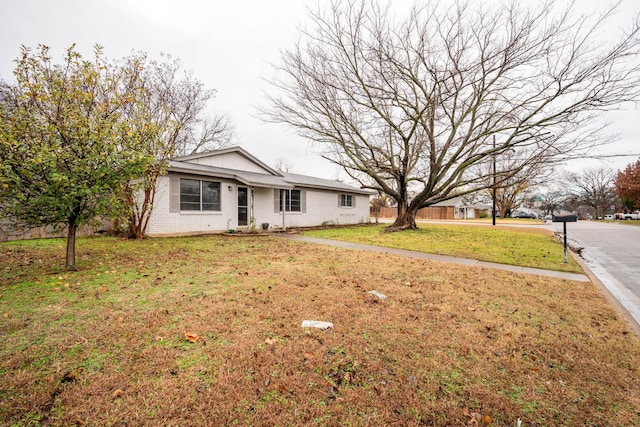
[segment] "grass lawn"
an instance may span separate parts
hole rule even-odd
[[[592,284],[451,265],[384,254],[353,251],[269,237],[218,236],[131,241],[108,238],[78,239],[78,272],[64,273],[64,241],[54,239],[0,244],[0,425],[100,426],[167,425],[326,426],[457,426],[474,425],[515,426],[519,418],[525,426],[640,426],[640,343]],[[332,330],[301,329],[303,319],[334,322]],[[367,293],[373,289],[388,296],[382,301]]]
[[[622,224],[634,226],[640,226],[640,221],[638,220],[626,220],[622,221],[616,221]]]
[[[405,231],[398,233],[382,233],[388,223],[375,226],[363,226],[304,231],[304,235],[417,251],[428,253],[474,259],[490,262],[570,272],[582,273],[580,266],[569,256],[569,263],[565,263],[563,246],[553,236],[551,231],[539,228],[492,227],[477,225],[418,223],[419,229]]]

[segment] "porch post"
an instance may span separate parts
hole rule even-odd
[[[254,187],[252,186],[248,188],[250,188],[249,201],[249,220],[250,228],[252,225],[254,229],[256,226],[255,222],[256,222],[255,214],[254,209]]]
[[[280,190],[280,198],[282,210],[282,226],[283,232],[286,231],[285,221],[286,203],[286,197],[285,190],[281,189]]]

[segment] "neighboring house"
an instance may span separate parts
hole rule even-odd
[[[443,202],[437,203],[426,208],[419,209],[416,219],[445,219],[449,220],[454,219],[472,219],[478,217],[477,210],[475,206],[467,204],[463,197],[459,196]]]
[[[167,175],[159,177],[154,205],[147,231],[149,236],[201,233],[230,230],[277,229],[292,227],[316,226],[324,224],[353,224],[369,222],[369,198],[372,192],[336,181],[276,171],[240,147],[231,148],[179,157],[171,160]]]
[[[471,219],[479,217],[479,209],[477,206],[468,204],[462,196],[438,203],[428,207],[419,209],[416,215],[416,220],[442,220],[465,219]],[[384,218],[395,218],[397,215],[397,207],[382,207],[377,217]]]

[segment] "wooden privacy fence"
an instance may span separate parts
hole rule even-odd
[[[464,214],[460,214],[456,215],[455,207],[451,206],[430,206],[432,207],[423,208],[418,211],[416,215],[416,220],[451,220],[464,218]],[[378,218],[396,218],[397,214],[397,207],[383,207],[379,209]],[[374,218],[376,217],[376,208],[372,206],[370,209],[370,216]],[[471,217],[478,217],[478,213],[476,209]],[[470,207],[465,209],[471,209]]]
[[[22,240],[44,238],[63,238],[67,237],[67,231],[66,227],[61,229],[55,229],[49,226],[43,227],[37,227],[26,229],[18,228],[7,222],[0,222],[0,241],[5,241]],[[107,222],[97,225],[90,225],[79,227],[76,232],[77,237],[91,236],[104,232],[109,229],[109,225]]]

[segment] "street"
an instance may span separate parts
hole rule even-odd
[[[592,271],[615,297],[627,310],[636,321],[640,325],[640,226],[621,223],[594,221],[579,221],[578,223],[567,223],[567,236],[570,244],[584,248],[582,255],[586,263]],[[563,227],[562,223],[547,223],[554,231],[562,233]]]

